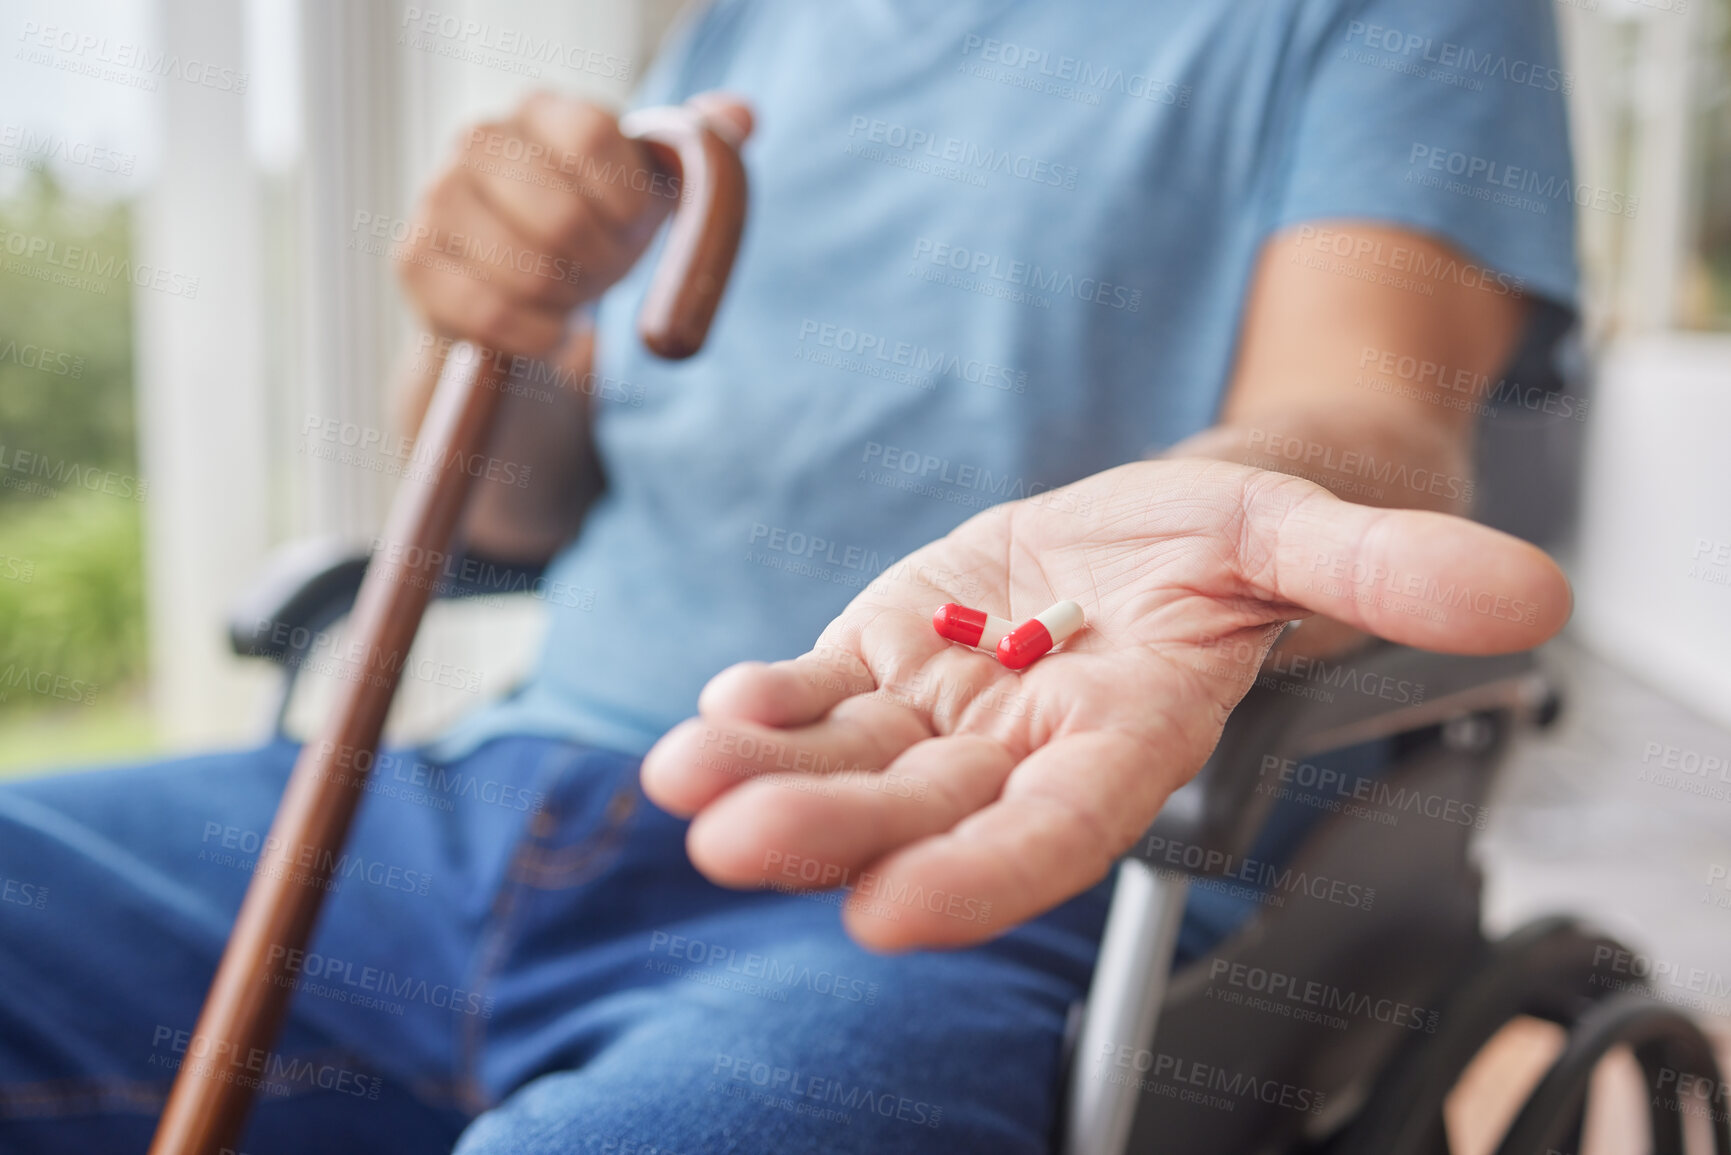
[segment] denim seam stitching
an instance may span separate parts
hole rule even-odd
[[[611,856],[620,849],[628,836],[627,825],[637,812],[635,787],[628,782],[617,788],[608,802],[603,825],[579,843],[554,850],[531,847],[513,866],[522,868],[524,884],[542,891],[564,890],[589,882],[599,875]],[[628,805],[617,805],[620,798],[628,799]]]
[[[512,852],[499,892],[494,898],[481,934],[470,988],[483,995],[504,966],[521,931],[515,916],[525,906],[524,893],[530,884],[523,862],[537,852],[536,841],[558,831],[557,788],[587,753],[582,747],[559,745],[549,750],[538,769],[537,780],[546,782],[548,805],[525,824]],[[486,1040],[486,1023],[478,1015],[458,1024],[456,1085],[464,1107],[478,1114],[494,1106],[480,1078],[479,1067]]]

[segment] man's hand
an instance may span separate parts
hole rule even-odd
[[[1551,637],[1569,616],[1571,597],[1564,575],[1544,553],[1507,535],[1437,512],[1375,509],[1342,501],[1310,481],[1227,462],[1179,460],[1128,464],[1044,495],[991,508],[893,566],[833,621],[811,653],[789,662],[737,665],[714,678],[700,698],[700,716],[673,729],[646,757],[641,778],[650,798],[673,813],[696,816],[687,843],[694,864],[722,885],[853,886],[844,918],[855,939],[877,950],[966,945],[993,937],[1097,883],[1148,826],[1169,794],[1199,770],[1284,622],[1317,612],[1395,641],[1458,654],[1525,650]],[[936,635],[929,620],[937,606],[954,600],[1018,622],[1066,597],[1083,604],[1087,626],[1021,674]]]
[[[423,196],[398,264],[403,287],[428,328],[447,336],[469,338],[509,354],[540,356],[550,352],[564,334],[567,314],[577,305],[596,298],[630,269],[677,200],[677,187],[656,171],[646,147],[622,134],[614,115],[602,107],[540,91],[527,98],[509,119],[475,125],[460,136],[456,156]],[[722,94],[703,94],[691,102],[719,131],[737,143],[751,132],[751,116],[745,105]]]

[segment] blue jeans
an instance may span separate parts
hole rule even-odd
[[[184,1062],[258,1087],[243,1152],[663,1155],[711,1152],[1044,1152],[1050,1143],[1065,1009],[1085,992],[1108,897],[1104,885],[980,949],[883,957],[862,951],[842,933],[835,895],[724,891],[698,876],[683,853],[684,824],[649,805],[638,790],[636,760],[548,739],[497,739],[457,762],[431,766],[410,750],[382,754],[309,952],[289,960],[296,993],[274,1051],[245,1060],[209,1057],[189,1036],[297,749],[291,745],[31,780],[0,787],[0,1151],[142,1154],[174,1072]]]

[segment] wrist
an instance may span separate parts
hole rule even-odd
[[[1209,458],[1299,477],[1324,487],[1345,501],[1381,507],[1425,509],[1464,515],[1471,510],[1475,490],[1469,433],[1388,419],[1387,415],[1364,414],[1333,409],[1321,411],[1299,410],[1240,419],[1208,428],[1165,449],[1160,458]]]
[[[1214,425],[1149,456],[1151,460],[1202,458],[1247,463],[1244,459],[1244,431],[1229,425]]]

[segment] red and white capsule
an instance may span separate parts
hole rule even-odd
[[[949,640],[990,652],[995,652],[1001,640],[1015,629],[1014,623],[959,604],[951,603],[940,607],[934,614],[932,620],[934,628],[939,635]]]
[[[1083,609],[1076,601],[1067,600],[1058,603],[1018,626],[1003,637],[996,647],[996,654],[1001,664],[1012,670],[1023,669],[1077,632],[1084,623]]]

